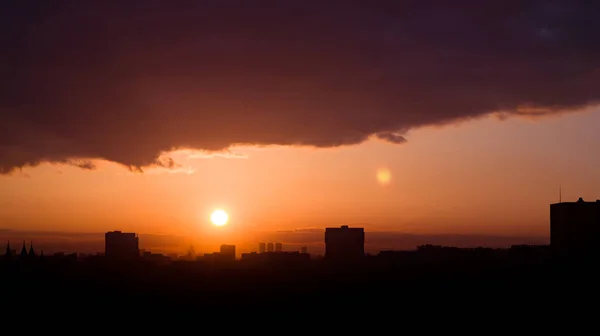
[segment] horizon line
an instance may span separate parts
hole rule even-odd
[[[408,232],[397,230],[365,230],[365,233],[369,232],[374,233],[389,233],[400,234],[410,236],[469,236],[492,237],[538,237],[542,238],[548,235],[526,234],[518,234],[512,235],[508,234],[474,233],[454,233],[450,232],[436,233],[422,233]],[[132,232],[138,235],[169,236],[192,236],[191,234],[165,233],[142,233],[117,229],[113,229],[106,231],[81,231],[47,230],[23,230],[0,228],[0,232],[31,233],[42,233],[65,234],[70,235],[74,234],[87,235],[103,235],[107,232],[115,231],[128,232]],[[325,229],[330,227],[325,227],[321,229],[317,228],[298,229],[268,231],[256,230],[257,232],[270,233],[296,233],[325,231]],[[339,226],[334,226],[331,228],[335,228]]]

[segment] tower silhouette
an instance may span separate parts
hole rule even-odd
[[[8,241],[6,246],[5,259],[11,259],[12,257],[12,252],[10,246],[10,241]]]
[[[27,251],[26,246],[25,240],[23,240],[23,243],[20,255],[20,258],[26,258],[28,255]]]
[[[32,258],[36,256],[33,248],[33,244],[34,243],[30,242],[30,247],[28,255]]]

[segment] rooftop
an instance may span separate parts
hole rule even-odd
[[[556,204],[600,204],[600,199],[598,199],[595,201],[586,201],[581,197],[580,196],[576,202],[565,202],[553,203]]]

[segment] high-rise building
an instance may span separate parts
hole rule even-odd
[[[139,240],[135,233],[124,233],[120,231],[114,231],[105,233],[105,254],[107,258],[122,260],[131,260],[139,258],[140,254],[139,247]]]
[[[586,202],[580,197],[577,202],[561,202],[550,205],[550,245],[553,252],[556,256],[565,257],[579,257],[600,255],[600,200],[593,202]]]
[[[308,252],[307,248],[308,247],[305,246],[301,247],[301,253],[303,254],[307,254]]]
[[[282,243],[276,243],[275,246],[275,251],[277,252],[281,252],[283,251],[283,247]]]
[[[266,251],[266,244],[264,242],[260,242],[262,243],[259,243],[259,253],[265,253]]]
[[[274,252],[274,244],[272,243],[268,243],[267,246],[267,252]]]
[[[236,247],[235,245],[231,245],[223,244],[222,246],[221,244],[219,256],[221,260],[224,260],[231,261],[236,259]]]
[[[364,245],[365,239],[364,228],[350,228],[345,225],[338,228],[326,228],[325,233],[325,239],[326,249],[325,258],[332,260],[352,260],[364,257]]]

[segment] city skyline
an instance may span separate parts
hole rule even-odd
[[[197,254],[210,253],[218,249],[222,243],[232,243],[238,247],[238,254],[259,251],[259,244],[280,242],[286,251],[301,251],[303,247],[307,248],[311,254],[322,255],[326,252],[323,240],[324,229],[313,228],[309,229],[258,233],[249,238],[245,235],[237,239],[229,239],[225,242],[216,241],[208,243],[200,237],[184,235],[166,235],[140,234],[140,249],[149,252],[173,255],[185,255],[192,246]],[[547,245],[550,237],[507,236],[467,234],[463,235],[443,234],[432,234],[422,235],[397,232],[366,231],[367,238],[365,245],[365,252],[369,254],[376,254],[383,250],[414,250],[417,246],[429,244],[467,248],[483,247],[490,248],[507,248],[513,245]],[[50,254],[59,252],[72,253],[94,254],[101,253],[104,248],[104,232],[94,232],[82,233],[78,232],[28,231],[0,230],[0,240],[19,244],[24,240],[28,242],[33,241],[35,245]]]
[[[392,261],[408,260],[402,258],[410,255],[419,257],[421,262],[429,260],[433,258],[439,262],[446,257],[458,258],[484,256],[488,257],[499,256],[515,261],[535,260],[541,262],[551,261],[557,264],[585,262],[597,258],[600,211],[600,199],[589,202],[580,197],[576,202],[562,202],[562,188],[559,192],[559,202],[550,204],[550,242],[543,244],[514,244],[498,248],[479,244],[466,247],[455,244],[419,244],[408,250],[393,248],[381,249],[373,254],[365,251],[366,233],[364,227],[351,227],[344,225],[337,227],[328,227],[322,230],[325,248],[325,255],[313,254],[319,260],[325,260],[328,264],[342,266],[363,265],[367,260]],[[258,242],[258,248],[251,251],[239,251],[237,244],[220,244],[218,251],[197,254],[193,244],[183,256],[176,253],[158,253],[140,248],[140,237],[137,233],[115,230],[104,233],[104,252],[67,254],[63,251],[50,255],[55,259],[78,261],[102,260],[110,265],[133,265],[144,260],[162,264],[173,261],[204,261],[216,266],[234,265],[237,259],[255,266],[289,262],[296,265],[309,261],[311,257],[307,245],[301,245],[298,251],[284,249],[282,241]],[[24,238],[20,254],[11,246],[8,238],[3,260],[10,263],[17,259],[20,265],[39,265],[44,255],[43,250],[37,254],[31,240],[28,249]],[[214,212],[211,218],[214,225],[223,226],[227,221],[227,214],[221,210]],[[395,237],[388,237],[393,242]],[[4,229],[3,233],[11,233]]]

